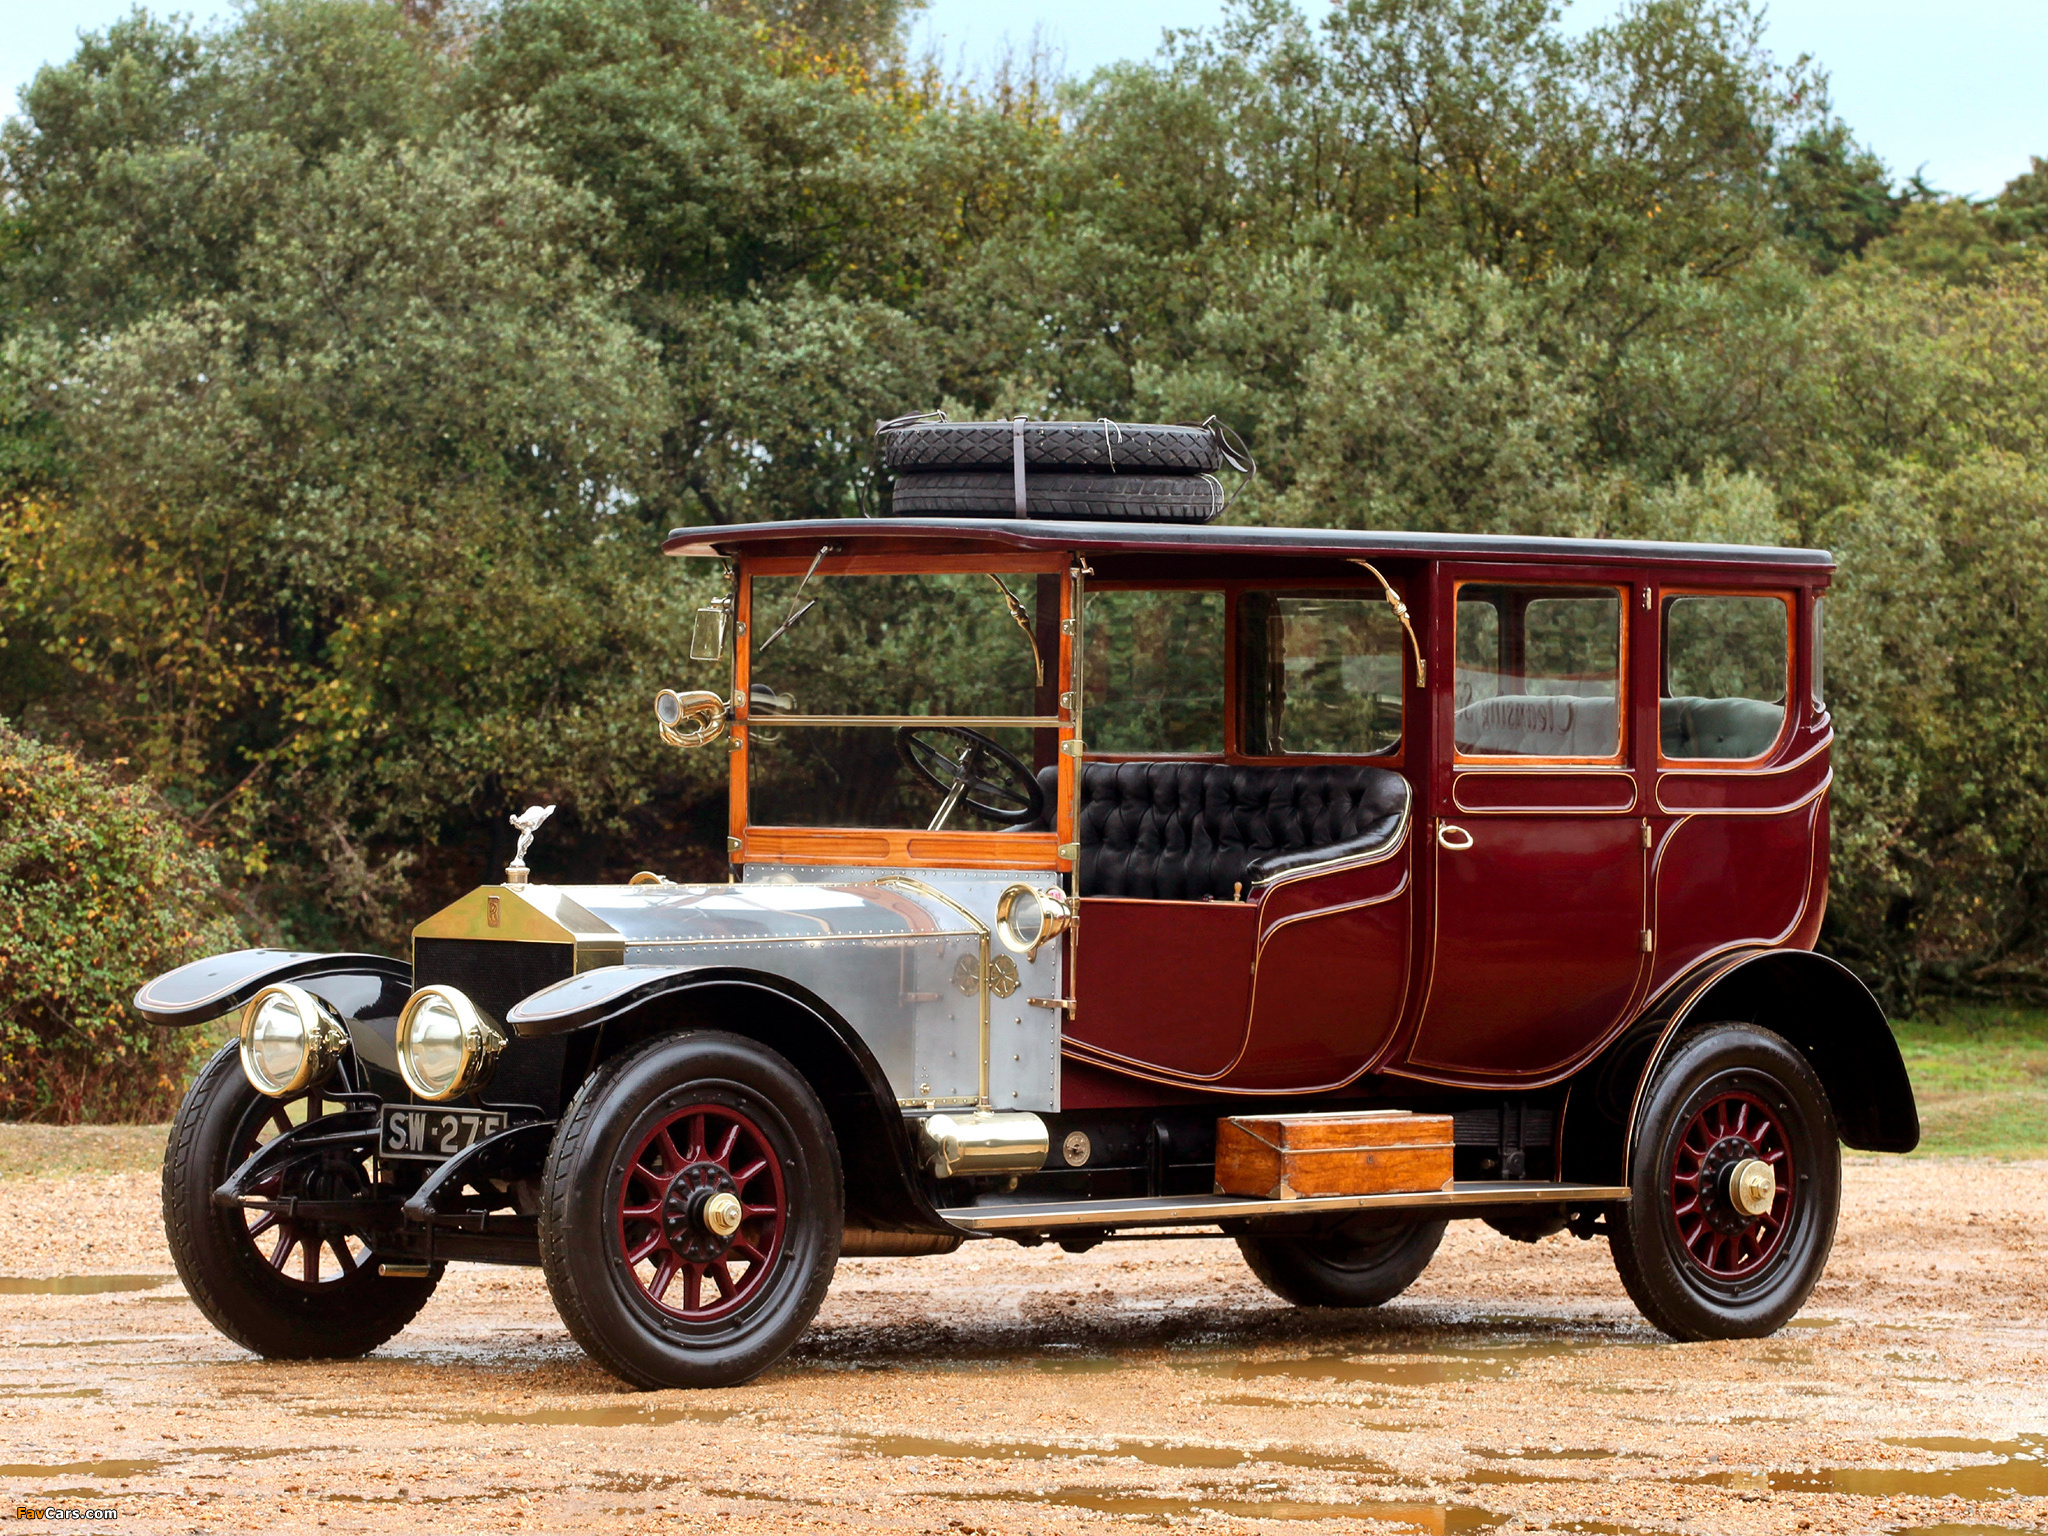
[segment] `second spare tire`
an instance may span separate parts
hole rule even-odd
[[[1039,473],[1026,477],[1026,515],[1032,519],[1206,523],[1218,516],[1227,499],[1219,481],[1209,474],[1181,475]],[[898,478],[891,497],[891,513],[896,516],[961,517],[1014,516],[1015,483],[1011,472],[916,473]]]

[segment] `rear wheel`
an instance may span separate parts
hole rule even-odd
[[[226,1336],[258,1354],[274,1358],[349,1358],[368,1353],[401,1331],[423,1307],[438,1283],[440,1268],[424,1278],[380,1276],[367,1232],[344,1223],[304,1221],[275,1211],[223,1210],[213,1204],[213,1191],[260,1146],[293,1124],[322,1115],[332,1104],[316,1090],[280,1101],[258,1093],[242,1073],[237,1044],[229,1043],[206,1065],[182,1103],[167,1146],[162,1179],[164,1226],[178,1274],[195,1306]],[[274,1199],[340,1200],[368,1196],[373,1186],[362,1163],[336,1151],[315,1164],[277,1175],[253,1192]]]
[[[643,1388],[731,1386],[761,1373],[788,1351],[815,1315],[834,1273],[844,1219],[840,1160],[829,1120],[805,1080],[778,1053],[734,1035],[704,1031],[658,1038],[602,1066],[579,1090],[552,1145],[544,1176],[541,1255],[551,1293],[570,1331],[593,1358],[624,1380]]]
[[[1448,1224],[1443,1220],[1423,1220],[1392,1225],[1379,1218],[1361,1216],[1317,1233],[1297,1235],[1240,1235],[1237,1242],[1252,1272],[1274,1293],[1295,1305],[1353,1308],[1377,1306],[1400,1294],[1423,1273],[1437,1249]]]
[[[1674,1047],[1650,1088],[1634,1145],[1630,1202],[1613,1217],[1611,1248],[1622,1282],[1645,1317],[1674,1338],[1691,1341],[1769,1335],[1798,1311],[1817,1282],[1831,1250],[1839,1205],[1840,1159],[1835,1123],[1824,1089],[1802,1054],[1775,1033],[1747,1024],[1716,1024],[1692,1033]]]

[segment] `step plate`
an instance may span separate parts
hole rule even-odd
[[[1297,1216],[1375,1209],[1433,1210],[1549,1203],[1614,1203],[1628,1200],[1628,1187],[1527,1181],[1456,1181],[1441,1190],[1417,1193],[1307,1197],[1284,1200],[1237,1196],[1171,1196],[1121,1200],[996,1204],[941,1209],[940,1215],[962,1230],[982,1233],[1079,1227],[1102,1228],[1196,1225],[1263,1216]]]

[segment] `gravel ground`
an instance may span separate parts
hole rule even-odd
[[[1851,1159],[1835,1257],[1807,1312],[1774,1339],[1674,1346],[1639,1321],[1619,1287],[1604,1246],[1559,1236],[1530,1247],[1460,1224],[1412,1292],[1369,1315],[1293,1310],[1267,1295],[1224,1241],[1113,1242],[1079,1256],[985,1241],[944,1259],[846,1261],[819,1321],[789,1361],[752,1386],[721,1392],[632,1394],[587,1362],[559,1325],[537,1271],[455,1267],[415,1326],[368,1360],[320,1366],[258,1362],[213,1333],[170,1277],[151,1173],[122,1156],[119,1171],[0,1179],[0,1351],[0,1490],[14,1502],[113,1508],[129,1530],[490,1531],[606,1527],[1010,1535],[1151,1526],[1225,1531],[1930,1532],[2048,1529],[2047,1163]],[[27,1289],[31,1277],[130,1277],[128,1290]]]

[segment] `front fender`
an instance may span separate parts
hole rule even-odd
[[[860,1034],[822,998],[786,977],[729,965],[615,965],[579,973],[530,995],[507,1011],[506,1021],[523,1039],[586,1032],[594,1036],[590,1065],[657,1032],[688,1027],[714,1027],[755,1040],[788,1058],[819,1095],[839,1141],[846,1185],[849,1227],[957,1236],[957,1231],[938,1214],[926,1193],[919,1161],[890,1081]]]
[[[411,966],[405,962],[365,953],[326,953],[247,948],[189,963],[151,979],[134,995],[134,1007],[149,1023],[169,1027],[185,1027],[202,1023],[240,1007],[265,986],[290,980],[332,1003],[345,1020],[382,1015],[390,987],[398,989],[396,1001],[387,1011],[395,1017],[411,988]]]

